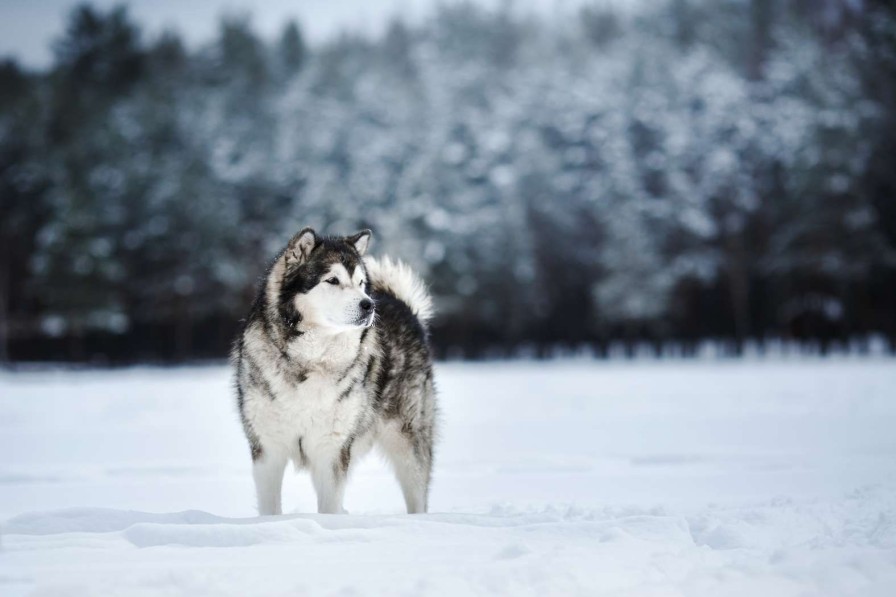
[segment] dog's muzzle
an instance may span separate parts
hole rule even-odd
[[[368,328],[373,323],[375,312],[375,307],[373,302],[368,299],[364,299],[359,303],[359,307],[362,313],[358,320],[358,324]]]

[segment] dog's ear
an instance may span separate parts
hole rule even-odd
[[[360,255],[364,255],[366,253],[372,234],[371,230],[365,229],[347,238],[348,242],[352,244]]]
[[[312,251],[318,243],[318,239],[314,230],[307,226],[294,236],[289,243],[285,255],[287,265],[295,265],[303,263],[307,260]]]

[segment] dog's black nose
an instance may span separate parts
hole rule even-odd
[[[368,299],[364,299],[359,304],[360,308],[363,312],[368,313],[373,309],[373,302]]]

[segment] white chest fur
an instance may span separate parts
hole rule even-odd
[[[343,398],[336,387],[333,378],[312,373],[308,375],[307,380],[296,387],[286,387],[287,383],[276,383],[280,387],[273,399],[260,392],[253,392],[252,400],[246,403],[247,414],[263,445],[274,449],[281,448],[291,453],[301,447],[307,458],[323,457],[338,452],[346,440],[355,430],[362,405],[362,393],[356,390]]]
[[[256,383],[246,384],[243,409],[244,415],[265,449],[286,453],[298,464],[317,461],[331,461],[340,451],[348,439],[357,433],[359,423],[367,406],[366,391],[360,383],[346,394],[347,380],[340,380],[340,375],[358,355],[358,345],[356,340],[353,349],[348,351],[339,349],[340,359],[327,358],[329,350],[321,355],[328,366],[309,369],[300,375],[299,371],[265,364],[262,359],[277,358],[268,351],[259,351],[254,354]],[[298,347],[306,352],[317,347]],[[301,362],[290,350],[296,362]]]

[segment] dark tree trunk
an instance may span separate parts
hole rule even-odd
[[[177,303],[175,321],[174,354],[175,360],[180,361],[186,360],[192,356],[192,322],[190,317],[188,300],[181,296],[177,296]]]
[[[743,232],[739,231],[730,236],[728,242],[728,249],[729,255],[727,271],[728,283],[733,319],[736,350],[739,355],[743,346],[743,342],[749,337],[751,330],[749,297],[750,293],[750,284],[746,250],[744,243]]]
[[[750,80],[757,81],[763,79],[764,64],[771,45],[771,28],[773,17],[773,0],[751,0],[750,10],[751,26],[747,62],[747,75]]]
[[[4,250],[3,257],[0,257],[0,364],[6,364],[9,360],[9,320],[8,316],[9,304],[9,287],[8,278],[9,278],[7,261],[8,251]]]

